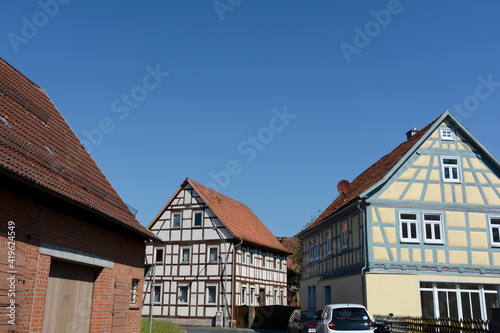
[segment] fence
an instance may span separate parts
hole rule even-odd
[[[490,322],[477,319],[438,318],[420,317],[392,317],[386,320],[385,316],[374,316],[376,321],[386,321],[388,324],[392,332],[407,332],[414,333],[412,332],[435,333],[477,333],[482,332],[489,333]]]

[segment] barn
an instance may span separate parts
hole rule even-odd
[[[142,288],[144,277],[144,242],[159,239],[140,224],[135,217],[136,210],[124,203],[43,89],[0,58],[0,319],[0,332],[139,332],[142,308]]]

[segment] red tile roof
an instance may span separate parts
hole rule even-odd
[[[233,237],[237,239],[270,249],[277,250],[288,255],[289,252],[246,205],[202,185],[195,182],[188,177],[181,187],[188,183],[190,184],[221,222],[226,227]]]
[[[340,194],[314,222],[308,228],[308,229],[335,213],[345,206],[357,199],[364,192],[384,178],[389,172],[420,139],[432,126],[441,116],[416,133],[409,139],[401,144],[391,152],[383,157],[378,161],[367,169],[353,180],[350,184],[350,192],[346,195],[344,200],[344,195]]]
[[[45,92],[4,60],[0,58],[0,116],[4,119],[0,119],[0,168],[10,174],[18,175],[46,189],[51,193],[56,193],[105,215],[113,222],[124,227],[145,239],[159,239],[140,224],[109,182]]]

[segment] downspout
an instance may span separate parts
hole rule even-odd
[[[243,241],[242,239],[241,242],[233,247],[232,270],[232,290],[231,288],[232,293],[231,314],[231,318],[230,323],[231,321],[231,327],[233,327],[234,315],[234,310],[236,298],[235,286],[236,286],[235,276],[236,268],[236,248],[242,245]]]
[[[368,265],[367,250],[367,245],[366,241],[367,237],[367,227],[366,218],[364,210],[360,207],[362,200],[358,200],[358,208],[361,212],[362,214],[363,226],[363,235],[364,257],[364,265],[361,270],[361,274],[362,294],[362,303],[365,307],[367,306],[366,301],[365,275],[365,271],[366,271]]]

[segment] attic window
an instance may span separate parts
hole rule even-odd
[[[454,141],[455,139],[455,131],[451,128],[446,127],[442,127],[440,130],[441,139],[443,140],[450,141]]]
[[[55,155],[54,154],[50,148],[48,146],[44,145],[44,146],[51,155]]]
[[[10,124],[8,122],[4,117],[0,116],[0,119],[7,127],[11,128]]]

